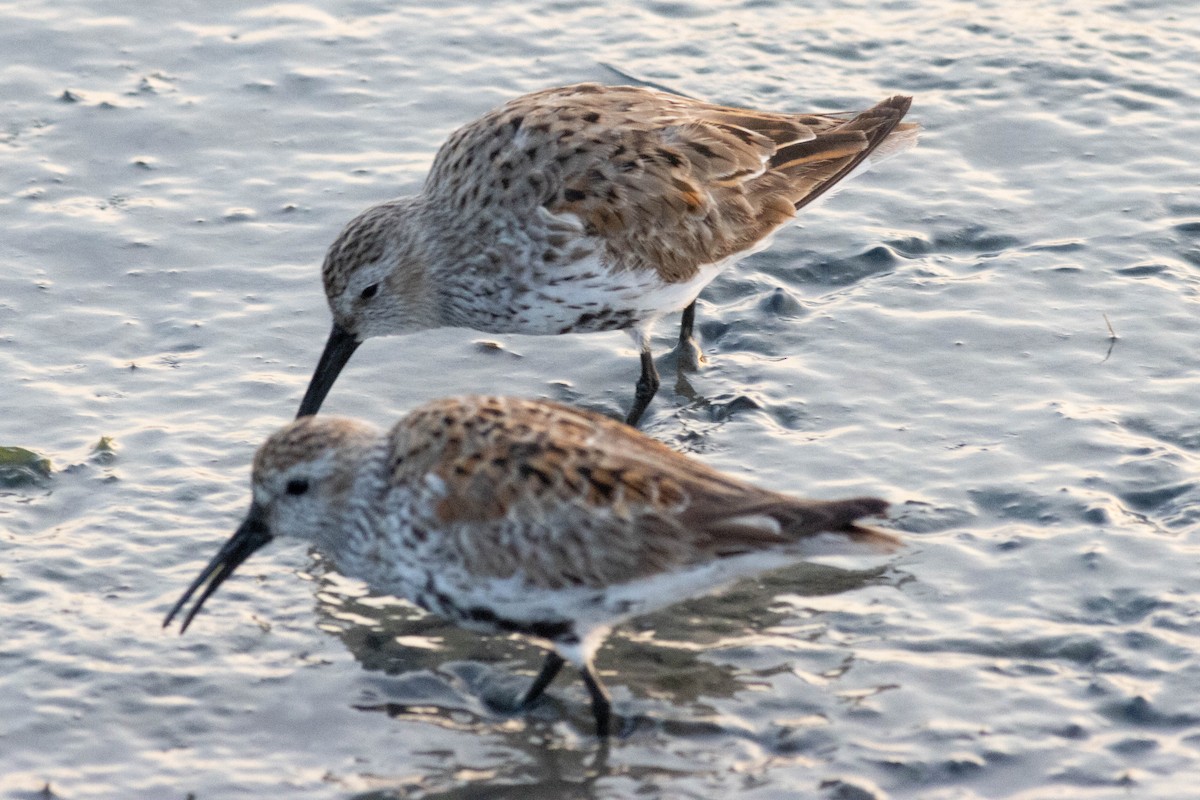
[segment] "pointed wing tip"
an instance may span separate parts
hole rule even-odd
[[[882,499],[873,497],[863,497],[845,501],[846,505],[847,523],[843,531],[854,542],[865,546],[876,552],[883,553],[892,553],[904,546],[904,541],[894,533],[858,524],[859,519],[870,517],[886,518],[890,503]]]
[[[852,525],[844,531],[855,544],[864,546],[874,552],[882,554],[888,554],[893,553],[904,547],[905,543],[900,537],[890,532],[874,528],[856,525]]]
[[[887,137],[897,130],[906,127],[900,124],[912,106],[913,97],[906,95],[895,95],[880,102],[859,114],[846,125],[851,129],[867,124],[868,135],[874,137],[878,136]]]

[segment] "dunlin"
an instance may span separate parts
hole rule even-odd
[[[919,126],[901,122],[912,98],[895,96],[855,115],[773,113],[720,106],[640,87],[582,84],[537,92],[516,99],[457,130],[439,150],[420,194],[375,205],[350,222],[330,247],[321,272],[334,324],[297,415],[315,414],[345,363],[365,339],[449,325],[488,332],[542,335],[627,330],[641,350],[641,372],[627,423],[636,424],[660,384],[648,341],[655,320],[684,308],[679,345],[693,352],[694,298],[724,267],[766,246],[771,234],[845,178],[914,143]]]
[[[519,633],[553,648],[522,703],[533,703],[567,660],[577,665],[589,690],[598,733],[608,735],[610,702],[591,665],[594,654],[611,627],[625,619],[715,590],[735,580],[820,554],[890,552],[899,544],[894,535],[858,526],[859,518],[884,514],[886,502],[867,497],[829,501],[804,500],[751,486],[681,454],[612,419],[553,403],[488,396],[437,400],[412,412],[386,433],[347,418],[302,417],[271,436],[254,456],[251,509],[240,526],[165,617],[164,628],[203,587],[181,624],[184,631],[205,602],[247,557],[278,535],[310,541],[343,574],[363,579],[376,591],[399,596],[468,628],[491,634]]]

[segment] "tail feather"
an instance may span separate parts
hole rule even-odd
[[[902,546],[902,542],[896,535],[877,529],[854,525],[842,531],[858,549],[864,549],[883,554],[895,552]]]
[[[816,139],[789,145],[779,149],[769,162],[772,169],[785,172],[799,168],[809,167],[822,162],[830,162],[853,157],[865,150],[869,144],[867,137],[861,131],[846,131],[826,134]]]
[[[824,521],[815,532],[810,513],[799,513],[791,528],[785,527],[785,533],[792,534],[807,558],[811,555],[853,555],[867,553],[895,553],[902,544],[900,537],[857,523],[864,517],[883,517],[889,508],[886,501],[876,498],[854,498],[812,504]]]
[[[894,535],[857,524],[861,518],[884,516],[889,505],[879,498],[863,497],[831,501],[807,501],[772,493],[748,503],[732,503],[715,512],[710,508],[699,523],[708,541],[706,549],[720,557],[752,551],[799,545],[801,551],[817,553],[892,552],[902,544]]]
[[[859,520],[866,517],[882,517],[886,515],[888,503],[882,499],[870,497],[859,497],[849,499],[815,503],[805,512],[795,514],[789,519],[780,518],[786,536],[802,539],[823,533],[833,533],[835,537],[821,536],[821,538],[851,546],[843,549],[847,552],[865,549],[875,552],[889,553],[898,549],[902,543],[898,537],[886,532],[857,524]],[[813,512],[817,512],[815,521]]]
[[[911,106],[912,98],[898,95],[881,102],[827,133],[806,148],[793,147],[779,160],[800,182],[800,194],[793,202],[795,209],[800,210],[828,193],[843,180],[856,173],[861,165],[871,162],[873,153],[882,149],[881,157],[888,157],[915,144],[919,126],[908,124],[902,126],[901,121]],[[839,156],[821,161],[818,153],[823,138],[838,144],[830,150]],[[814,175],[806,176],[802,168],[808,160],[814,159]],[[856,149],[853,143],[856,135],[867,140]],[[893,137],[899,140],[888,145]]]

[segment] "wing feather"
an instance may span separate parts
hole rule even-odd
[[[785,548],[823,533],[843,534],[870,549],[893,549],[897,541],[891,535],[857,526],[859,517],[883,515],[887,503],[871,498],[831,501],[803,500],[754,487],[678,453],[631,428],[596,414],[551,403],[502,398],[478,397],[435,401],[407,417],[391,434],[395,485],[440,485],[417,524],[447,532],[448,545],[473,575],[507,578],[519,573],[532,585],[555,589],[575,585],[598,587],[649,576],[722,557],[771,548]]]
[[[639,87],[584,84],[526,94],[453,134],[436,158],[424,191],[449,194],[445,202],[468,219],[488,218],[486,204],[499,202],[533,215],[542,207],[556,217],[574,216],[583,224],[577,236],[602,239],[607,263],[616,270],[653,270],[667,283],[691,280],[702,267],[750,250],[803,207],[827,192],[898,133],[896,151],[914,142],[916,126],[900,124],[911,99],[896,96],[856,115],[783,114],[725,107]],[[573,246],[568,241],[559,248],[568,256]]]

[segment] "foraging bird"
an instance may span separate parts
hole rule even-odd
[[[445,326],[490,332],[544,335],[626,330],[640,347],[641,373],[626,422],[635,426],[661,383],[650,350],[651,327],[659,317],[683,309],[679,346],[696,352],[692,333],[696,295],[726,266],[768,245],[771,234],[845,178],[915,143],[919,126],[902,122],[912,98],[895,96],[857,115],[776,113],[725,107],[641,87],[580,84],[523,95],[455,131],[437,154],[420,194],[375,205],[351,221],[330,247],[321,272],[334,323],[297,415],[315,415],[346,362],[365,339]]]
[[[593,656],[611,628],[619,622],[722,587],[740,578],[827,553],[889,553],[899,545],[896,536],[858,525],[859,518],[883,515],[888,504],[871,497],[827,501],[805,500],[756,487],[712,469],[602,415],[548,402],[495,397],[469,397],[434,400],[410,413],[385,434],[361,422],[331,417],[303,417],[272,435],[254,456],[251,505],[245,520],[167,614],[164,627],[201,591],[180,625],[184,631],[205,602],[247,557],[278,536],[310,541],[343,574],[363,580],[376,591],[399,596],[467,628],[493,634],[520,633],[552,648],[522,703],[526,707],[539,696],[567,660],[578,666],[589,691],[598,735],[609,734],[610,701],[592,666]]]

